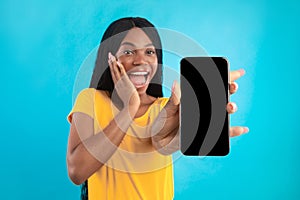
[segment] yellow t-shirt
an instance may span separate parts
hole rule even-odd
[[[136,200],[140,199],[147,200],[168,200],[173,199],[174,194],[173,187],[173,174],[172,157],[162,155],[155,150],[152,145],[149,131],[152,123],[167,102],[169,98],[158,98],[149,108],[143,116],[135,118],[125,135],[119,147],[110,159],[97,171],[88,179],[88,192],[89,200],[116,199]],[[94,134],[98,133],[105,128],[119,111],[112,103],[111,100],[104,91],[89,88],[80,92],[77,98],[72,110],[68,116],[69,123],[71,121],[73,112],[81,112],[86,114],[94,119]]]

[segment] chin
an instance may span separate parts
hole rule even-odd
[[[139,95],[144,94],[145,94],[148,88],[148,84],[146,85],[145,85],[141,87],[136,87],[136,89],[139,94]]]

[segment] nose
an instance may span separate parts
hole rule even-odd
[[[142,65],[147,63],[146,56],[143,52],[144,51],[138,50],[137,49],[135,56],[134,55],[133,65]]]

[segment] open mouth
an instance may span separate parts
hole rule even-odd
[[[149,72],[144,71],[142,72],[132,72],[128,74],[129,77],[131,81],[136,87],[141,87],[148,83]]]

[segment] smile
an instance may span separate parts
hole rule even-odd
[[[139,71],[137,72],[132,72],[128,74],[129,77],[132,83],[137,87],[141,87],[147,84],[149,75],[151,73],[144,71]]]

